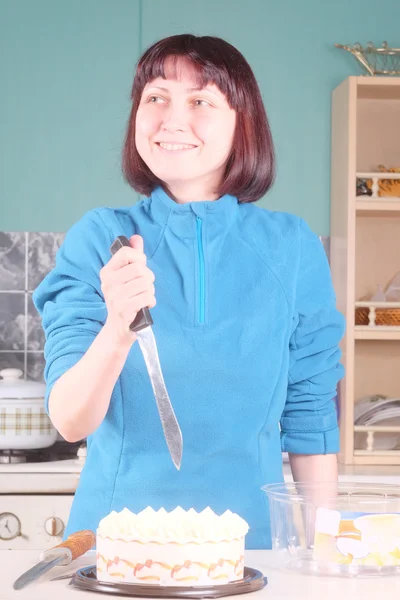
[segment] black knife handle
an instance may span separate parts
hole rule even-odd
[[[149,309],[147,307],[140,310],[137,314],[134,320],[130,325],[130,331],[137,332],[153,324],[153,320],[150,313]],[[129,239],[125,236],[118,236],[111,245],[110,250],[113,256],[118,250],[124,246],[130,247]]]

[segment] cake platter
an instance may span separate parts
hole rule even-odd
[[[84,590],[96,592],[102,592],[114,595],[137,597],[166,598],[192,598],[196,599],[205,598],[216,598],[247,593],[262,589],[268,582],[261,572],[252,568],[244,567],[244,578],[237,581],[221,585],[199,586],[164,586],[153,584],[119,583],[111,583],[99,581],[96,576],[96,566],[92,566],[82,568],[77,571],[72,578],[69,585]]]

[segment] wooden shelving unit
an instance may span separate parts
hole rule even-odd
[[[356,206],[356,211],[363,212],[370,212],[371,214],[375,213],[375,216],[379,216],[381,212],[382,213],[400,212],[400,201],[396,200],[368,200],[357,198],[355,202]]]
[[[354,332],[354,338],[357,340],[378,340],[387,341],[400,340],[400,332],[398,327],[385,327],[373,328],[366,326],[356,326]]]
[[[400,271],[400,197],[381,197],[378,192],[378,179],[399,179],[400,175],[376,172],[380,163],[388,167],[400,167],[400,77],[348,77],[333,91],[332,100],[331,208],[331,235],[330,256],[333,282],[336,290],[338,308],[346,317],[347,327],[342,346],[346,375],[339,387],[341,443],[340,462],[347,464],[400,464],[400,450],[375,450],[371,440],[386,432],[395,435],[397,430],[392,428],[354,428],[354,405],[363,397],[382,393],[392,398],[400,397],[400,327],[372,325],[355,326],[356,302],[372,296],[380,284],[384,289],[396,272]],[[355,195],[357,179],[373,179],[373,197]],[[360,447],[360,437],[365,440],[365,446]]]

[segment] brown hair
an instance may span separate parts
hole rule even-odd
[[[273,142],[268,121],[258,85],[252,70],[245,58],[235,47],[220,38],[208,36],[199,37],[189,34],[182,34],[163,39],[154,44],[143,54],[138,63],[131,93],[132,105],[123,149],[122,170],[126,181],[139,193],[149,196],[156,186],[164,184],[150,170],[138,153],[135,142],[135,128],[136,116],[143,90],[147,83],[159,77],[165,78],[164,67],[167,58],[172,57],[176,60],[183,58],[190,61],[195,68],[201,85],[205,86],[209,83],[215,84],[226,97],[229,104],[237,113],[236,129],[231,153],[228,159],[223,179],[218,192],[219,196],[230,194],[237,197],[240,202],[252,202],[257,200],[269,190],[273,183],[275,172],[275,160]]]

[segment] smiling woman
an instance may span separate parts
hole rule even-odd
[[[64,438],[73,441],[88,437],[88,452],[65,535],[80,529],[94,529],[109,512],[127,508],[135,514],[146,508],[172,510],[179,506],[199,512],[209,507],[219,515],[230,509],[251,526],[245,542],[248,548],[265,548],[271,545],[269,510],[261,485],[283,481],[282,450],[289,453],[295,478],[310,481],[335,479],[338,430],[334,400],[337,382],[343,374],[338,345],[344,330],[343,316],[336,310],[328,263],[320,240],[298,216],[258,208],[254,203],[270,189],[274,176],[274,153],[270,130],[257,82],[247,61],[233,46],[218,38],[184,34],[159,41],[146,51],[138,64],[132,90],[132,104],[123,151],[123,173],[133,188],[145,196],[135,206],[92,210],[70,229],[58,254],[56,266],[35,292],[34,299],[46,333],[46,400],[51,419]],[[141,309],[150,307],[163,375],[183,437],[183,454],[179,472],[170,460],[145,363],[130,325]],[[120,234],[130,238],[131,247],[123,247],[111,257],[110,246]]]

